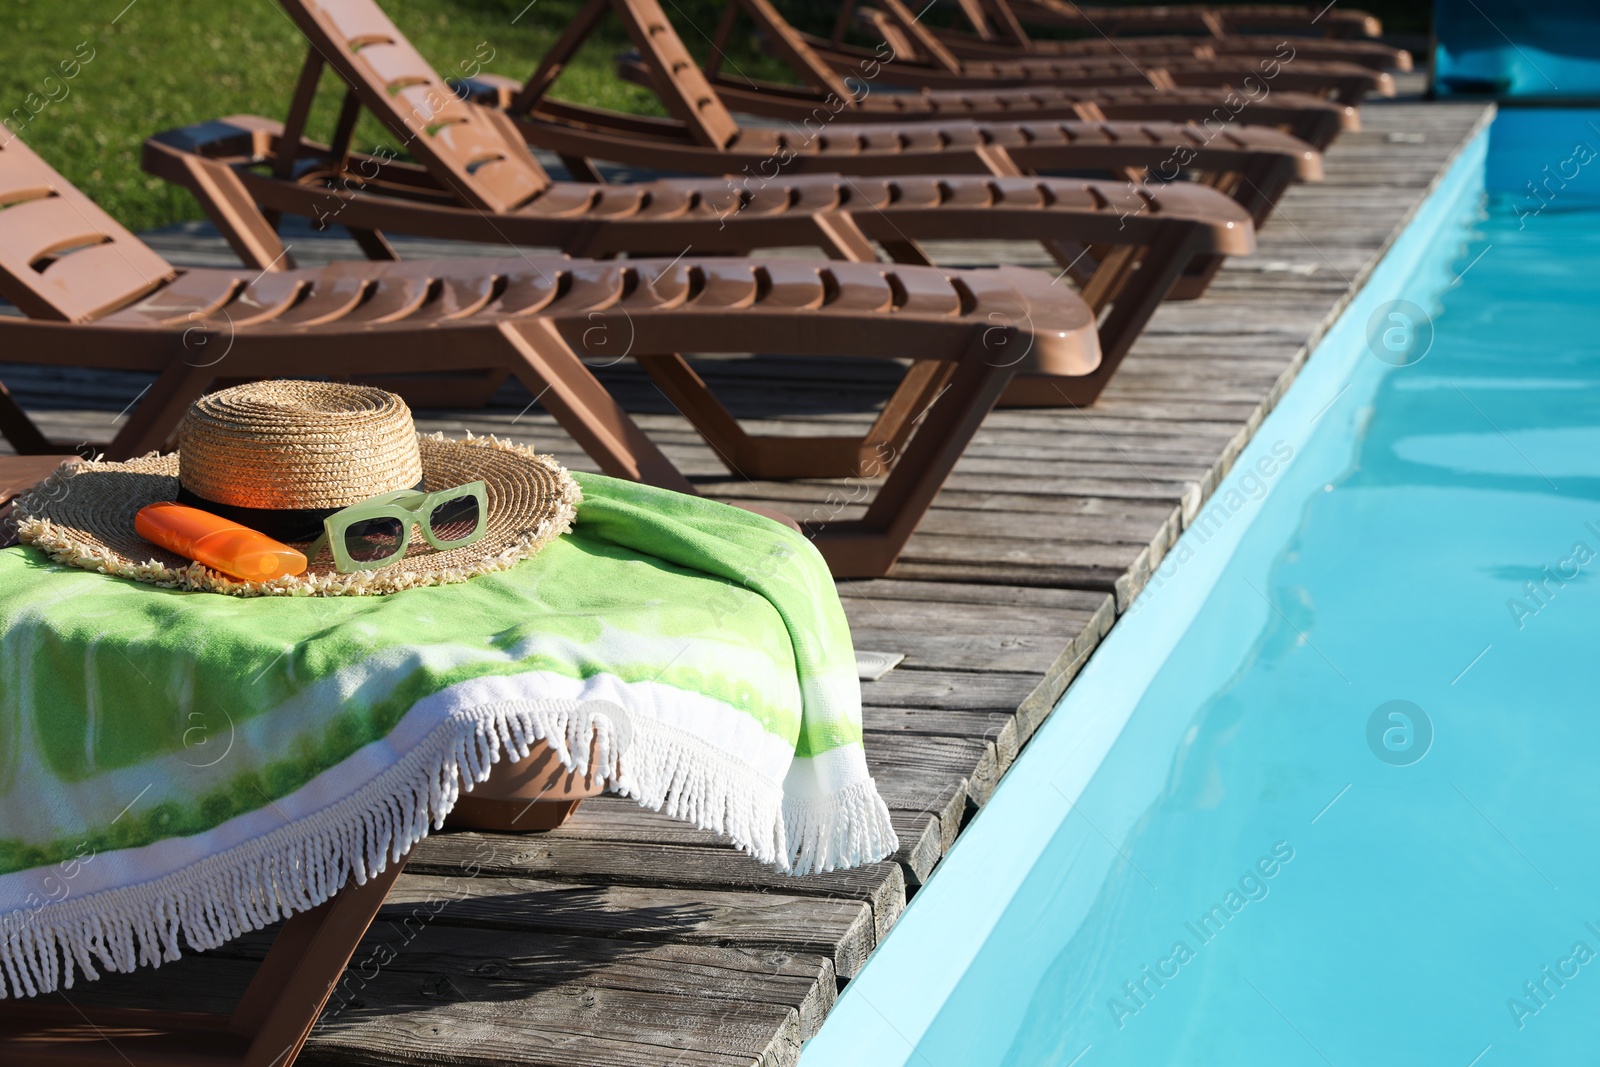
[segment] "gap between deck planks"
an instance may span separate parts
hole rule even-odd
[[[868,757],[904,843],[894,861],[800,880],[773,874],[708,834],[610,797],[586,803],[565,828],[543,836],[439,835],[422,842],[307,1048],[302,1063],[499,1065],[791,1065],[832,1004],[839,981],[855,974],[996,784],[1293,379],[1305,356],[1483,113],[1481,106],[1404,103],[1365,107],[1363,132],[1344,135],[1327,156],[1327,182],[1290,190],[1251,260],[1230,263],[1202,301],[1163,306],[1100,402],[1089,411],[999,411],[987,421],[891,578],[839,584],[858,648],[905,653],[901,667],[863,688]],[[795,361],[706,360],[706,376],[734,385],[733,406],[769,433],[866,423],[897,369],[856,363],[849,388],[830,383]],[[768,501],[795,514],[859,512],[835,482],[750,484],[731,478],[635,369],[615,367],[607,381],[708,494]],[[0,374],[51,433],[83,440],[108,437],[114,416],[144,384],[140,378],[0,365]],[[73,999],[110,997],[163,1006],[219,1004],[243,983],[266,938],[255,934],[212,953],[78,988]],[[534,441],[579,469],[592,467],[515,385],[482,412],[418,412],[419,429],[499,434]],[[932,248],[941,263],[1049,265],[1035,247],[995,244]],[[173,260],[229,263],[219,240],[191,226],[151,238]],[[347,241],[296,237],[306,262],[355,254]],[[407,254],[472,253],[473,248],[412,241]],[[1422,142],[1389,139],[1389,133],[1424,134]]]

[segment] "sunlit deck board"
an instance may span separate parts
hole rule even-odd
[[[610,798],[586,804],[565,828],[544,836],[441,835],[424,842],[342,988],[344,1007],[317,1029],[303,1064],[789,1064],[831,1005],[838,980],[854,974],[996,784],[1087,657],[1224,474],[1325,328],[1483,112],[1478,106],[1404,103],[1366,107],[1363,132],[1343,136],[1327,156],[1327,182],[1292,189],[1249,260],[1230,263],[1201,302],[1164,305],[1098,405],[1087,411],[997,411],[986,423],[890,579],[840,583],[858,647],[907,656],[884,680],[864,684],[868,755],[905,844],[895,861],[799,881],[772,874],[707,834]],[[734,407],[772,433],[865,423],[896,368],[850,362],[847,381],[819,381],[815,364],[716,360],[706,373],[733,386]],[[798,515],[858,509],[838,483],[753,484],[732,479],[637,370],[619,365],[605,377],[667,451],[713,495],[771,501]],[[145,382],[135,377],[0,366],[0,375],[51,432],[67,440],[103,439]],[[263,942],[256,936],[206,956],[75,991],[74,1000],[112,993],[167,1006],[207,1006],[237,987]],[[418,413],[421,428],[502,434],[546,447],[577,468],[592,467],[519,387],[508,387],[488,410]],[[217,240],[187,229],[153,239],[179,263],[228,262]],[[1046,262],[1037,249],[995,244],[935,250],[943,263]],[[353,251],[339,242],[296,237],[304,261]],[[396,959],[363,979],[361,965],[388,944]]]

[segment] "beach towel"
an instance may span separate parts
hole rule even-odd
[[[203,950],[325,901],[349,879],[364,881],[441,824],[466,781],[483,781],[492,764],[549,744],[567,767],[586,771],[593,747],[613,791],[726,836],[759,860],[798,875],[879,860],[898,846],[863,756],[859,682],[848,628],[825,562],[803,537],[778,523],[726,505],[610,478],[577,474],[584,496],[573,529],[531,560],[463,584],[413,589],[387,596],[247,598],[165,589],[57,564],[29,547],[0,550],[0,997],[46,993],[83,977],[177,958],[182,947]]]

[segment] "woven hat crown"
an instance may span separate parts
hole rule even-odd
[[[179,430],[179,481],[186,490],[205,500],[238,507],[288,510],[342,508],[385,492],[418,486],[423,480],[423,467],[410,410],[401,398],[378,388],[325,382],[273,380],[248,383],[204,396],[188,412]]]

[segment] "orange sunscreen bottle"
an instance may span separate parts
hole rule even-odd
[[[145,506],[135,516],[135,529],[140,536],[168,550],[244,581],[262,582],[286,575],[300,575],[307,568],[307,559],[301,552],[248,528],[202,510],[171,502],[159,502]]]

